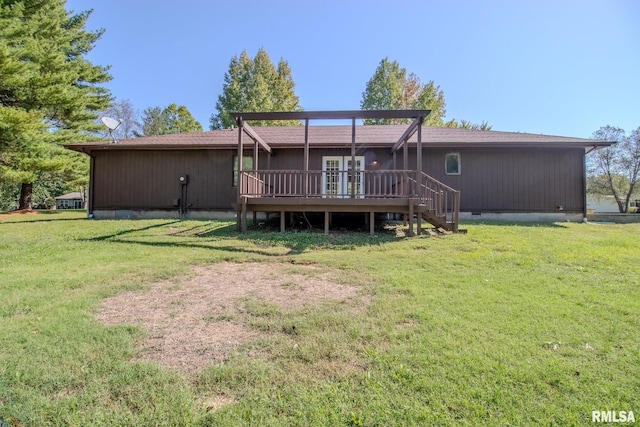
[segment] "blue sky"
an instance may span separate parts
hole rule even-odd
[[[251,57],[263,46],[275,64],[281,57],[289,62],[302,108],[309,110],[359,109],[363,90],[381,59],[387,56],[425,81],[432,80],[444,91],[448,118],[488,122],[497,130],[585,137],[607,123],[629,131],[640,126],[640,1],[630,0],[554,0],[349,1],[317,0],[284,1],[130,0],[67,0],[66,9],[78,11],[94,9],[87,26],[90,30],[105,28],[105,34],[88,57],[94,64],[111,65],[113,80],[106,85],[117,99],[130,99],[139,110],[152,106],[185,105],[206,130],[231,59],[246,49]]]

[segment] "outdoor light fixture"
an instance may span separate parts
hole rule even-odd
[[[368,151],[364,153],[365,161],[365,163],[374,167],[377,167],[378,163],[377,157],[374,151]]]

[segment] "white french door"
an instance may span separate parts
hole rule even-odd
[[[364,156],[355,156],[355,173],[349,174],[352,164],[352,156],[323,156],[322,160],[323,170],[322,183],[323,193],[323,197],[330,198],[346,198],[351,197],[352,189],[356,198],[361,198],[363,195],[363,185],[364,177],[362,172],[365,168]]]

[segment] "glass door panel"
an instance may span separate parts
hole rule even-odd
[[[335,198],[342,197],[343,192],[342,189],[342,177],[343,161],[342,157],[334,156],[330,157],[326,155],[323,159],[323,196],[327,198]]]
[[[330,198],[349,198],[353,189],[355,197],[360,198],[363,196],[363,185],[364,177],[362,172],[364,169],[364,156],[357,156],[355,159],[355,170],[351,173],[352,158],[349,156],[323,156],[322,160],[323,168],[323,197]]]

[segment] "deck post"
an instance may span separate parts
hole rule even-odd
[[[404,141],[403,148],[403,168],[404,170],[408,170],[409,169],[408,162],[408,141]]]
[[[329,227],[330,217],[330,213],[329,211],[325,211],[324,214],[324,233],[325,235],[329,235]]]
[[[375,213],[374,211],[370,211],[369,216],[370,234],[372,237],[375,233]]]
[[[413,199],[409,199],[409,203],[408,224],[408,234],[409,238],[414,236],[413,225],[414,205],[414,203]]]
[[[237,179],[237,195],[239,199],[241,192],[241,181],[243,146],[243,131],[244,121],[240,116],[237,120],[239,134],[238,132],[237,164],[237,168],[238,172]]]
[[[423,191],[424,191],[422,187],[423,183],[423,159],[422,128],[423,118],[422,116],[418,118],[417,133],[417,159],[416,166],[417,170],[416,185],[417,186],[416,191],[419,198],[418,204],[420,204],[423,197]],[[416,225],[417,227],[417,235],[420,236],[422,231],[421,226],[422,212],[418,212],[417,215]]]
[[[418,174],[418,184],[420,192],[421,192],[422,177],[423,169],[422,155],[423,151],[422,136],[421,127],[422,129],[422,116],[418,120],[417,135],[417,158],[416,167]]]
[[[351,185],[351,192],[350,197],[355,199],[356,175],[356,165],[355,161],[356,153],[356,120],[354,117],[352,120],[352,131],[351,154],[351,168],[349,169]]]
[[[253,169],[256,171],[260,170],[259,169],[258,162],[259,164],[259,158],[258,160],[259,152],[259,146],[257,141],[254,142],[253,157]],[[256,173],[255,178],[257,178],[257,174]]]
[[[409,192],[410,188],[409,183],[409,179],[406,171],[409,170],[408,161],[408,140],[405,140],[403,146],[403,170],[405,171],[403,175],[403,196],[410,196]]]
[[[308,173],[309,169],[309,118],[305,119],[304,146],[303,161],[304,173],[303,186],[304,184],[303,193],[305,197],[308,195],[309,187],[309,177]]]
[[[240,198],[241,192],[241,187],[240,182],[241,178],[242,156],[242,145],[243,125],[243,121],[241,117],[237,117],[238,131],[238,137],[237,160],[237,166],[238,171],[237,182],[237,198],[238,202],[242,202]],[[243,207],[239,206],[236,214],[237,226],[237,231],[242,233],[242,208]]]
[[[457,233],[458,231],[459,220],[460,198],[460,191],[456,191],[454,194],[454,206],[452,222],[453,222],[453,229],[452,231]]]
[[[241,225],[241,232],[244,233],[247,231],[247,197],[242,197],[241,212],[241,219],[240,217]]]
[[[284,233],[285,231],[285,211],[280,211],[280,231]]]

